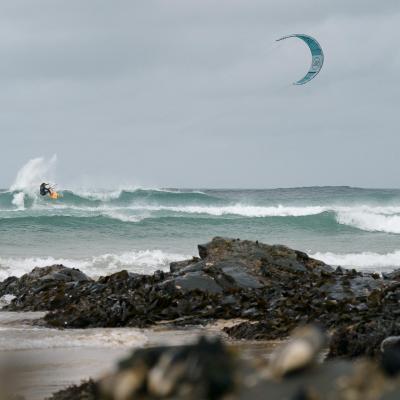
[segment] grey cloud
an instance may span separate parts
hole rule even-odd
[[[399,124],[396,83],[400,59],[397,49],[397,39],[400,29],[400,4],[396,1],[260,0],[202,0],[92,1],[82,2],[13,0],[0,4],[0,132],[2,143],[0,150],[0,186],[9,186],[19,166],[35,156],[57,154],[59,180],[69,184],[84,175],[107,186],[118,181],[165,186],[261,187],[342,184],[365,186],[398,186],[396,152],[400,141],[396,131]],[[317,37],[326,51],[326,63],[320,76],[309,85],[299,88],[289,85],[307,69],[310,57],[301,42],[292,39],[278,45],[273,41],[279,36],[293,32],[307,32]]]

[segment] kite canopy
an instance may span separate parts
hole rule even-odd
[[[324,55],[321,47],[317,40],[308,35],[300,34],[294,34],[286,36],[276,40],[279,41],[284,40],[292,37],[296,37],[304,41],[308,46],[311,52],[312,57],[312,61],[310,69],[304,77],[298,81],[293,84],[296,85],[302,85],[307,83],[315,77],[319,73],[322,68],[324,60]]]

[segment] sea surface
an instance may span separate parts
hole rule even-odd
[[[400,189],[367,189],[348,187],[311,187],[257,190],[241,189],[229,190],[203,189],[119,188],[114,190],[58,188],[62,198],[55,200],[38,195],[37,185],[24,187],[21,183],[0,191],[0,279],[30,271],[33,267],[59,263],[79,268],[93,276],[107,274],[124,268],[135,272],[150,273],[157,269],[166,269],[171,261],[197,255],[197,244],[209,241],[214,235],[256,240],[271,244],[280,243],[303,251],[330,264],[381,272],[400,267]]]

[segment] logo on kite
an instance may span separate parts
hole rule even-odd
[[[294,35],[285,36],[276,40],[279,41],[284,40],[292,37],[296,37],[304,41],[308,46],[310,50],[312,58],[311,65],[310,69],[304,77],[298,81],[294,82],[294,85],[302,85],[307,83],[315,77],[319,73],[322,68],[324,60],[324,56],[323,51],[318,41],[310,36],[302,34],[292,34]]]
[[[313,59],[312,64],[315,68],[315,66],[320,66],[321,62],[321,61],[319,57],[315,57],[315,59]]]

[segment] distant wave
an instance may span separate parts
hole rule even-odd
[[[58,190],[62,197],[56,201],[40,196],[37,190],[24,191],[20,190],[0,192],[0,209],[5,210],[17,210],[35,208],[43,205],[50,209],[61,205],[73,207],[122,206],[128,206],[132,204],[151,204],[155,205],[160,204],[168,205],[191,204],[220,204],[225,201],[213,195],[204,193],[200,191],[186,191],[155,189],[137,189],[131,190],[97,191],[84,191]]]
[[[312,257],[321,260],[330,265],[335,266],[342,266],[348,268],[372,269],[393,267],[393,269],[400,267],[400,251],[396,251],[390,253],[382,254],[371,252],[367,252],[343,254],[338,254],[330,252],[318,252],[310,255]]]
[[[170,217],[180,217],[185,218],[198,217],[221,218],[227,217],[258,218],[280,217],[284,218],[311,217],[318,217],[327,213],[331,215],[335,223],[364,231],[400,234],[400,206],[368,206],[364,205],[346,206],[288,206],[284,205],[264,206],[240,204],[226,205],[190,205],[185,204],[179,205],[151,204],[146,202],[124,205],[101,203],[96,204],[90,203],[86,204],[69,204],[58,202],[50,205],[42,202],[36,202],[29,208],[23,207],[20,198],[15,201],[16,207],[12,209],[0,207],[0,219],[14,219],[61,218],[94,218],[103,217],[113,220],[130,223],[136,223],[150,218],[154,219]]]
[[[326,211],[326,207],[288,207],[280,205],[268,207],[260,206],[253,206],[238,204],[230,206],[156,206],[130,207],[133,209],[143,209],[149,211],[170,211],[179,213],[198,214],[206,214],[215,216],[232,215],[237,215],[247,217],[259,217],[282,216],[302,216],[319,214]]]
[[[392,191],[378,192],[382,199],[377,200],[378,194],[374,192],[373,204],[357,203],[357,195],[352,193],[350,198],[345,196],[333,199],[325,193],[328,189],[324,189],[324,201],[317,203],[314,197],[318,195],[318,190],[314,195],[307,194],[307,199],[302,191],[297,197],[291,192],[288,199],[288,189],[278,195],[273,191],[260,192],[179,190],[174,189],[136,188],[124,188],[113,190],[90,190],[86,189],[61,191],[63,197],[56,201],[39,196],[36,190],[32,191],[32,178],[37,179],[38,172],[50,167],[41,159],[34,159],[22,169],[14,185],[14,191],[0,191],[0,219],[53,217],[88,218],[103,217],[112,220],[127,223],[137,223],[150,218],[180,217],[185,218],[267,218],[278,217],[283,218],[316,217],[308,220],[314,223],[316,218],[327,213],[332,216],[335,224],[369,232],[381,232],[395,234],[400,234],[400,205],[396,205],[400,200]],[[25,191],[24,184],[30,189]],[[301,199],[306,204],[299,204]],[[336,201],[330,205],[328,201]],[[283,197],[287,201],[280,201]],[[384,204],[389,201],[393,204]]]
[[[57,264],[62,264],[69,267],[77,268],[91,276],[97,276],[110,274],[125,269],[131,272],[146,274],[150,274],[157,270],[168,270],[170,262],[183,260],[192,257],[189,255],[165,252],[157,249],[155,250],[142,250],[126,252],[119,254],[104,254],[85,259],[71,259],[48,257],[8,258],[4,258],[0,257],[0,281],[12,275],[19,276],[31,271],[35,266],[42,267]]]

